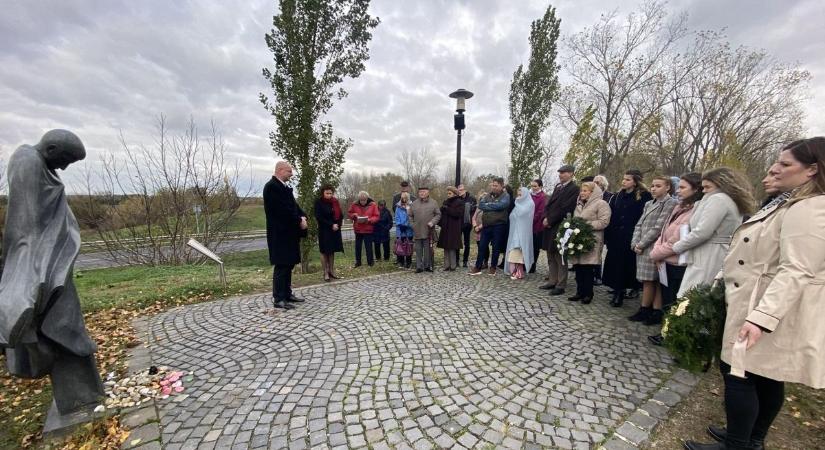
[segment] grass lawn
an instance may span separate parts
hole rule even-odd
[[[681,440],[692,440],[705,443],[714,442],[704,431],[709,424],[724,426],[725,422],[724,401],[724,385],[717,365],[704,374],[689,398],[685,400],[672,410],[667,420],[661,424],[652,438],[648,448],[668,450],[682,450]],[[802,385],[786,383],[786,400],[768,435],[766,449],[781,449],[808,450],[822,448],[825,441],[825,390],[816,390]]]

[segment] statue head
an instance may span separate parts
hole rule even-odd
[[[70,164],[84,159],[86,155],[85,148],[78,136],[68,130],[55,129],[44,134],[39,143],[34,146],[37,151],[43,156],[49,169],[54,170],[58,169],[65,170]]]

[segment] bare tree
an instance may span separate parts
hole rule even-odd
[[[613,159],[622,159],[630,150],[649,119],[661,109],[669,94],[682,79],[675,79],[665,76],[664,71],[673,56],[677,43],[687,34],[685,14],[669,18],[664,4],[657,1],[646,1],[636,12],[630,13],[621,25],[615,11],[602,16],[596,24],[564,39],[568,54],[565,65],[573,82],[563,89],[559,105],[562,116],[577,126],[588,106],[594,107],[601,140],[599,172],[606,172]]]
[[[454,186],[455,180],[455,162],[452,161],[446,165],[445,165],[439,176],[438,184],[445,188],[448,186]],[[474,164],[469,161],[469,160],[462,158],[461,163],[461,182],[466,185],[476,178],[477,174]]]
[[[160,115],[157,121],[155,141],[151,146],[129,144],[121,131],[122,158],[110,153],[103,157],[100,173],[86,172],[86,193],[91,198],[95,186],[101,186],[110,198],[107,214],[96,230],[105,248],[115,260],[131,263],[150,264],[178,264],[200,259],[186,244],[189,237],[197,234],[197,240],[213,249],[226,239],[228,225],[241,203],[237,190],[240,169],[237,164],[227,163],[225,146],[216,125],[212,123],[207,136],[202,138],[194,121],[190,120],[185,130],[178,134],[171,134],[165,116]]]
[[[414,188],[434,183],[437,176],[436,170],[439,165],[439,161],[429,147],[423,147],[416,150],[403,150],[397,159],[401,165],[403,174]]]
[[[539,171],[538,176],[547,187],[557,176],[557,166],[563,153],[559,143],[560,139],[557,135],[550,133],[546,133],[542,138],[540,142],[541,154],[541,158],[538,164]]]
[[[686,82],[670,93],[667,105],[656,119],[650,123],[651,132],[646,142],[649,154],[658,156],[658,164],[671,173],[700,169],[716,165],[732,165],[751,172],[760,179],[767,163],[778,146],[802,135],[802,107],[810,74],[796,67],[779,64],[764,52],[741,47],[732,50],[719,33],[699,33],[695,44],[684,58],[697,61],[690,64],[690,76]]]
[[[366,177],[358,171],[345,171],[340,178],[337,197],[342,203],[341,207],[346,208],[348,204],[352,203],[355,199],[359,191],[364,190],[366,183]]]

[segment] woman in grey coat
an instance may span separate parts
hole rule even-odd
[[[678,254],[687,253],[688,265],[677,296],[681,297],[689,290],[699,284],[712,282],[721,269],[734,231],[741,225],[743,215],[753,211],[755,202],[748,179],[729,168],[723,167],[706,171],[702,177],[703,199],[698,202],[689,224],[690,230],[687,236],[673,245],[672,250]]]
[[[636,224],[631,242],[631,248],[636,254],[636,277],[643,285],[643,290],[640,309],[627,319],[634,321],[641,321],[648,325],[653,325],[661,323],[663,314],[661,308],[653,309],[654,304],[662,305],[662,297],[657,268],[649,256],[654,244],[660,235],[665,222],[679,201],[672,197],[672,185],[669,177],[661,176],[655,176],[649,189],[654,198],[646,203],[641,218]]]

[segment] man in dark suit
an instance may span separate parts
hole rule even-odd
[[[580,189],[573,179],[575,168],[571,165],[563,165],[558,170],[560,182],[555,187],[545,206],[545,218],[543,222],[545,228],[544,247],[547,252],[549,269],[548,282],[539,288],[551,290],[550,295],[560,295],[564,293],[566,287],[568,272],[566,264],[556,246],[556,236],[559,226],[568,214],[572,215],[575,209]]]
[[[293,167],[285,161],[280,161],[276,164],[275,173],[271,180],[265,185],[263,195],[267,227],[267,240],[270,262],[274,266],[273,275],[273,304],[275,308],[288,309],[294,309],[292,303],[305,301],[293,295],[291,287],[291,277],[294,266],[300,262],[300,238],[306,236],[307,224],[306,215],[297,203],[293,194],[293,189],[286,184],[293,174]]]

